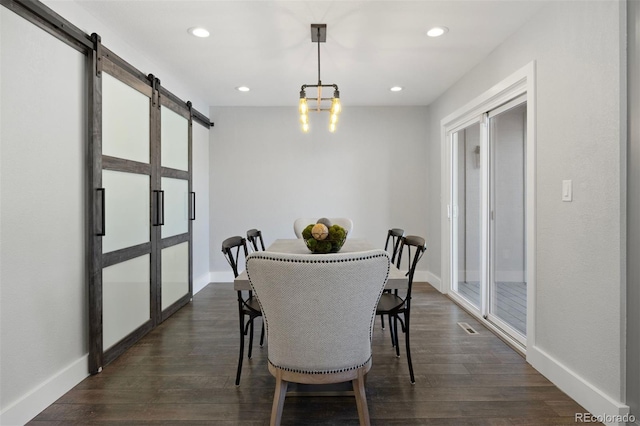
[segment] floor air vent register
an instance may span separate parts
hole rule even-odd
[[[471,335],[476,335],[479,333],[474,329],[467,323],[465,322],[458,322],[457,324],[466,332]]]

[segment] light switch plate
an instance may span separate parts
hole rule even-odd
[[[562,201],[569,202],[573,201],[572,200],[572,180],[563,180],[562,183]]]

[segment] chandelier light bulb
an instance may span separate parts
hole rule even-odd
[[[331,114],[339,114],[341,111],[341,104],[339,98],[334,98],[332,101],[331,110]]]
[[[334,123],[330,123],[329,128],[330,132],[335,132],[336,128],[336,124]]]
[[[309,131],[309,125],[308,123],[304,123],[302,126],[302,130],[305,134],[306,133]]]
[[[302,116],[302,114],[306,114],[308,111],[308,106],[307,101],[305,98],[301,98],[299,102],[299,112]]]

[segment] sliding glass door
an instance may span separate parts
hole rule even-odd
[[[191,294],[191,234],[192,204],[194,195],[191,191],[190,171],[191,157],[190,143],[191,137],[191,125],[188,111],[182,111],[169,100],[165,99],[160,109],[161,125],[160,173],[161,201],[161,243],[159,247],[161,260],[160,277],[160,296],[161,322],[187,302]]]
[[[526,99],[523,95],[461,124],[450,132],[451,166],[451,201],[449,215],[451,222],[451,293],[471,310],[509,335],[524,346],[526,341],[527,294],[526,235]]]
[[[143,75],[98,44],[101,60],[93,59],[96,71],[92,78],[91,102],[94,120],[93,131],[90,204],[92,236],[91,275],[89,290],[90,308],[90,373],[96,373],[151,330],[188,302],[192,294],[192,224],[195,208],[195,195],[192,191],[191,163],[192,115],[191,104],[182,102],[163,88],[156,77]]]
[[[463,128],[454,132],[452,136],[453,164],[453,194],[455,201],[452,214],[453,218],[452,229],[455,246],[454,265],[452,273],[452,290],[458,294],[475,308],[480,309],[483,297],[481,285],[483,271],[482,252],[482,208],[481,201],[482,191],[480,168],[480,121],[466,123]]]
[[[489,239],[490,243],[489,296],[487,311],[488,319],[516,335],[526,336],[526,284],[526,236],[525,219],[526,133],[526,104],[516,100],[504,106],[492,111],[488,115],[488,131],[490,151],[490,184],[489,188],[490,202]]]
[[[151,250],[151,227],[149,221],[151,180],[150,137],[150,127],[149,123],[151,88],[144,83],[126,79],[121,80],[116,77],[119,71],[108,63],[102,77],[102,185],[99,189],[102,221],[99,232],[102,240],[102,344],[104,353],[119,352],[117,344],[128,336],[145,334],[153,326],[154,306],[151,302],[152,282],[151,266],[153,258]]]

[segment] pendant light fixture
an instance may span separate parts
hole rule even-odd
[[[318,80],[317,84],[303,84],[301,88],[299,104],[300,122],[304,133],[308,132],[309,128],[309,119],[308,115],[310,111],[314,111],[318,112],[325,111],[329,111],[330,115],[329,120],[329,131],[334,132],[336,128],[339,113],[341,112],[341,107],[338,88],[337,84],[322,84],[320,76],[320,42],[326,42],[327,24],[311,24],[311,41],[317,43],[318,55]],[[333,88],[333,97],[322,97],[322,89],[326,87]],[[306,88],[317,88],[317,92],[316,97],[307,97]],[[308,101],[313,101],[310,106]]]

